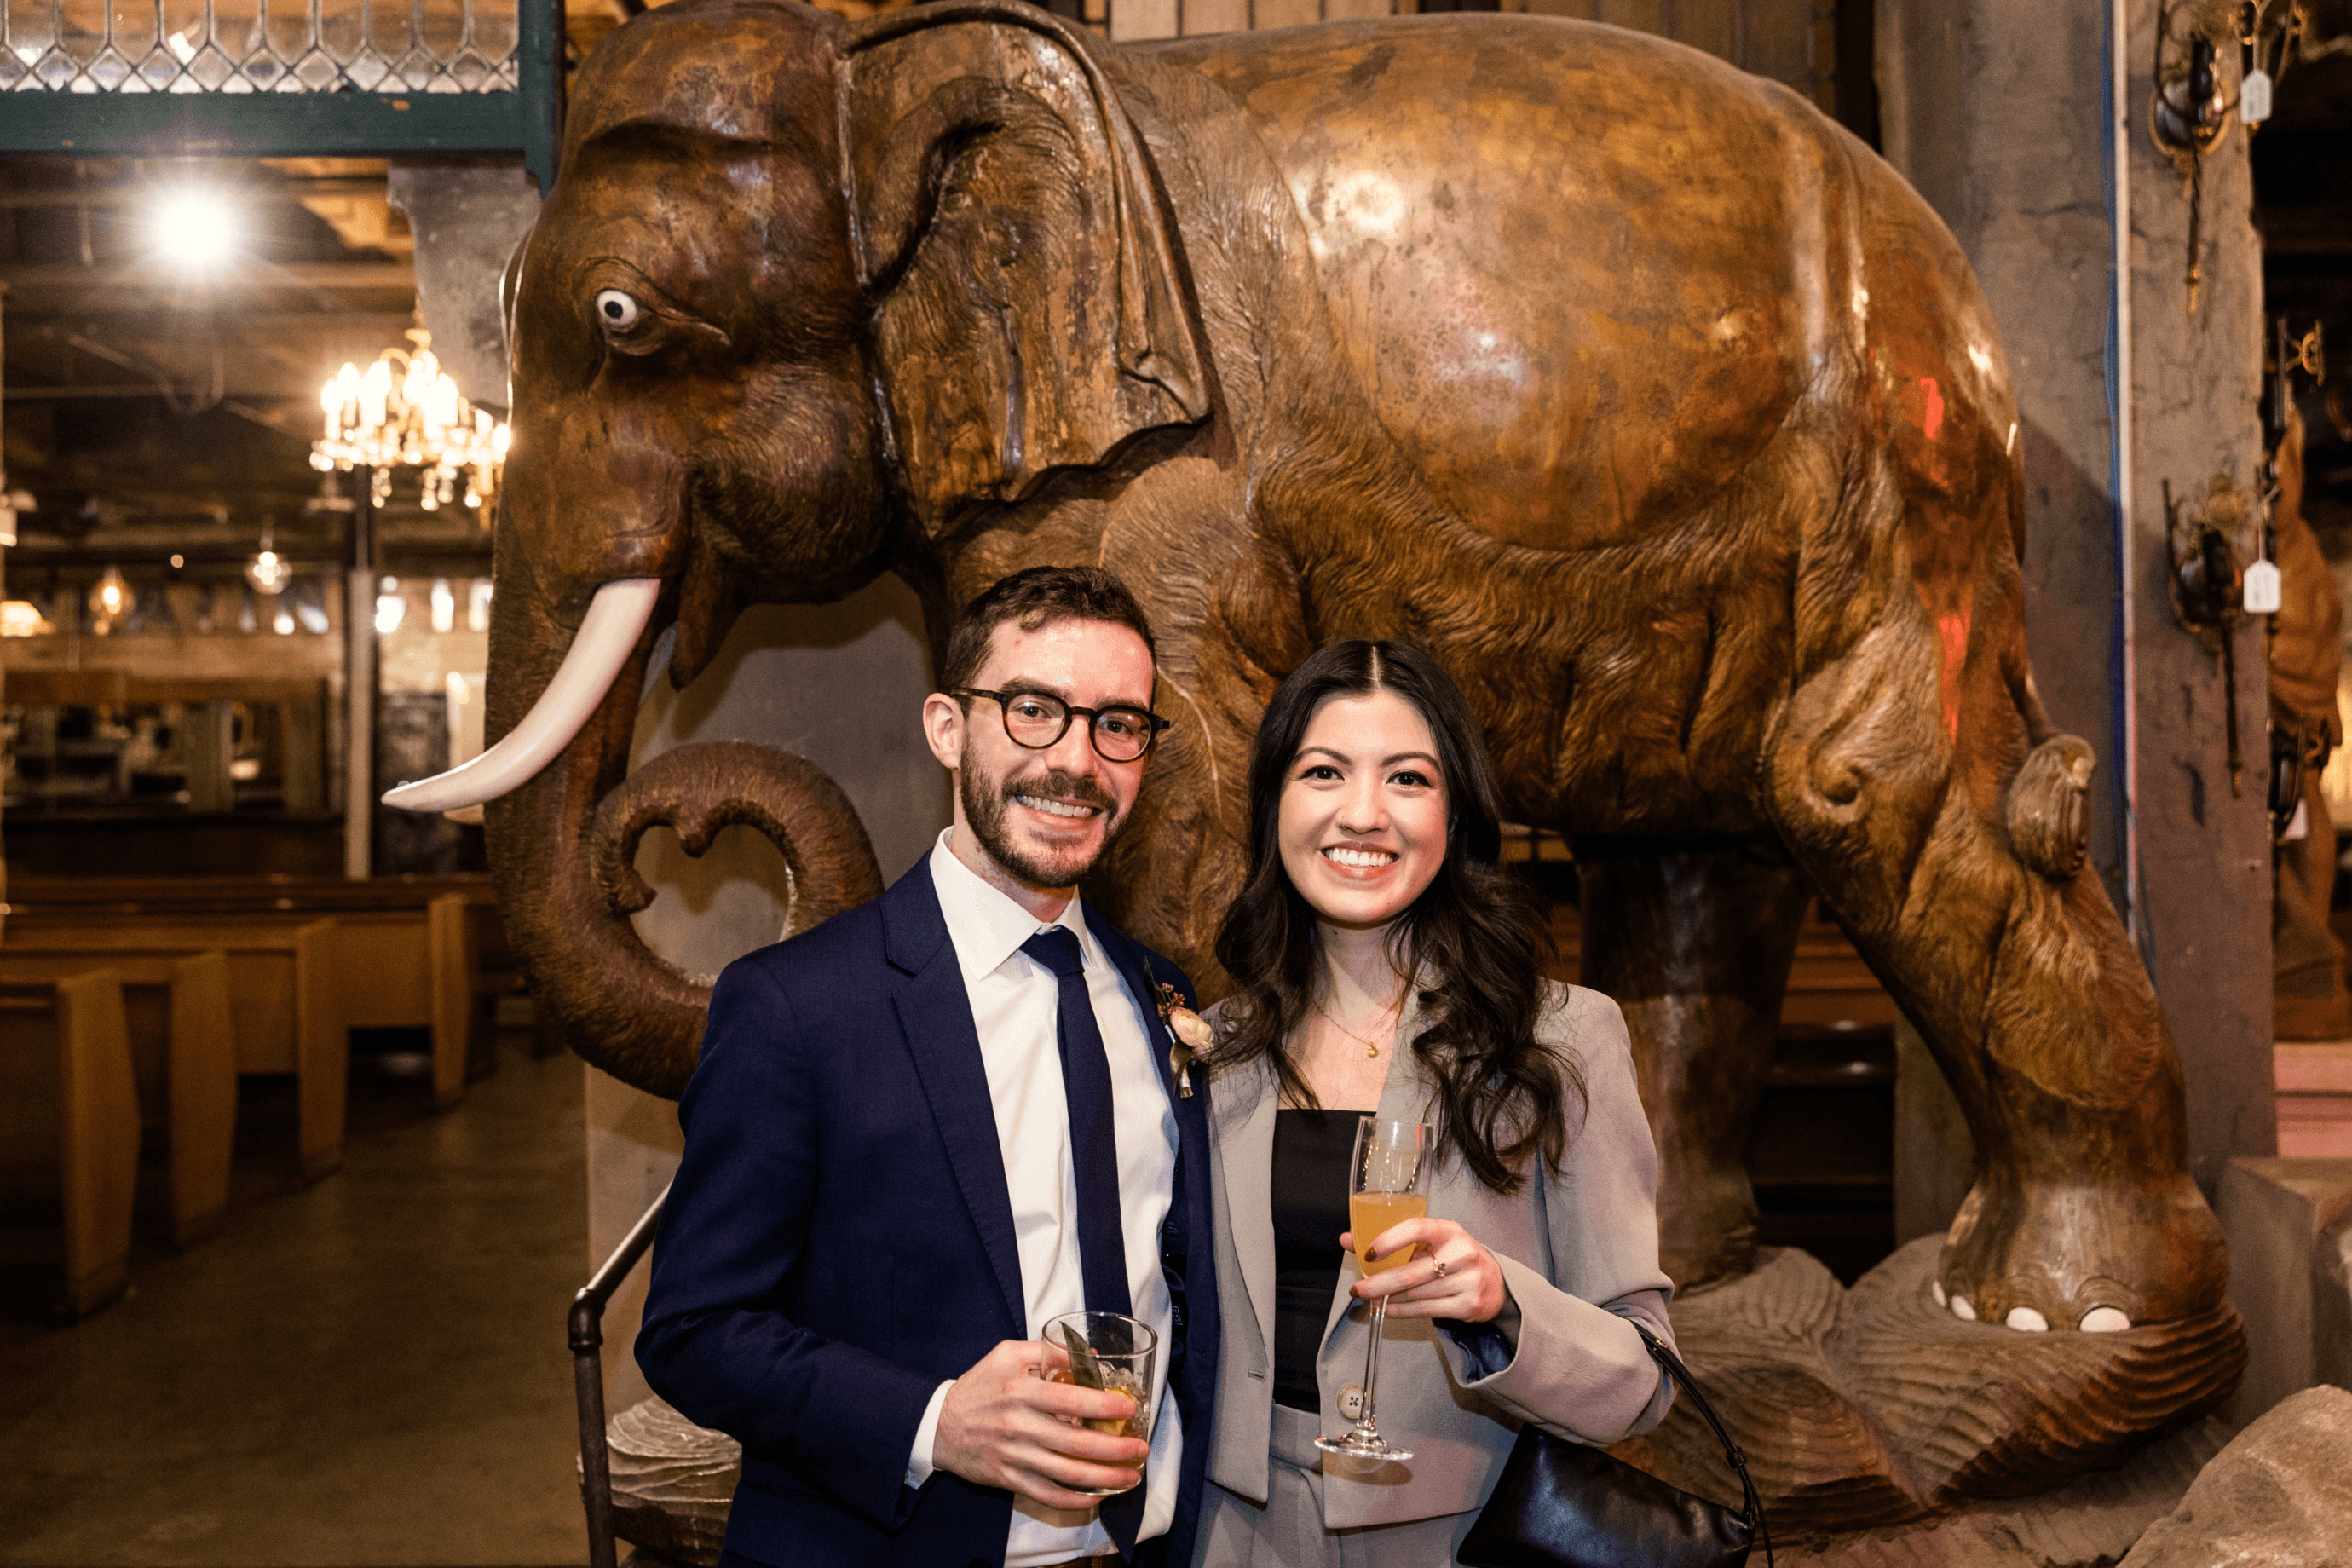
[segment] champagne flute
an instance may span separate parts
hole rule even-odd
[[[1402,1265],[1417,1250],[1408,1246],[1374,1260],[1370,1252],[1377,1236],[1399,1223],[1427,1215],[1428,1199],[1423,1184],[1426,1157],[1434,1145],[1434,1129],[1428,1123],[1360,1117],[1355,1142],[1350,1180],[1349,1217],[1354,1244],[1367,1276]],[[1373,1297],[1360,1412],[1351,1429],[1341,1437],[1318,1436],[1316,1446],[1327,1453],[1373,1461],[1411,1460],[1412,1451],[1391,1445],[1380,1434],[1376,1426],[1375,1390],[1387,1296]]]

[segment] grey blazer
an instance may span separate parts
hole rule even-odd
[[[1384,1333],[1376,1407],[1382,1434],[1415,1453],[1411,1462],[1350,1470],[1336,1460],[1325,1466],[1325,1526],[1383,1525],[1481,1508],[1524,1422],[1574,1440],[1602,1446],[1652,1427],[1664,1417],[1672,1392],[1628,1320],[1637,1320],[1671,1345],[1667,1305],[1673,1285],[1659,1268],[1654,1207],[1656,1162],[1619,1008],[1603,994],[1553,984],[1538,1037],[1574,1051],[1586,1077],[1588,1110],[1559,1173],[1544,1172],[1516,1197],[1496,1196],[1458,1161],[1448,1160],[1428,1178],[1431,1215],[1455,1220],[1499,1259],[1517,1315],[1516,1333],[1439,1329],[1431,1319],[1391,1319]],[[1267,1498],[1272,1414],[1275,1247],[1270,1185],[1277,1093],[1272,1069],[1260,1063],[1218,1075],[1211,1114],[1213,1202],[1223,1336],[1209,1478],[1221,1487],[1261,1503]],[[1362,1378],[1370,1308],[1347,1293],[1361,1271],[1351,1254],[1341,1268],[1316,1368],[1326,1428],[1340,1431],[1339,1394]],[[1430,1089],[1406,1043],[1417,1033],[1417,1005],[1409,1004],[1398,1026],[1396,1052],[1378,1111],[1384,1118],[1430,1120]]]

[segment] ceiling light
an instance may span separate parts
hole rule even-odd
[[[430,332],[411,328],[412,350],[387,349],[364,371],[349,362],[320,389],[320,401],[325,418],[325,436],[312,446],[311,466],[324,472],[366,467],[373,470],[372,494],[380,505],[389,495],[392,467],[421,468],[419,504],[427,512],[462,499],[466,506],[485,510],[492,500],[510,438],[509,426],[467,402],[430,350]]]
[[[263,526],[259,551],[245,568],[245,576],[257,593],[267,595],[276,596],[286,587],[292,575],[290,566],[274,551],[274,520],[266,518]]]
[[[19,637],[47,635],[54,632],[54,627],[42,614],[37,605],[28,600],[9,600],[0,605],[0,637]]]
[[[149,236],[152,248],[174,269],[190,276],[203,276],[218,270],[236,251],[241,233],[236,212],[220,194],[191,185],[169,191],[159,196],[149,218]]]
[[[109,565],[90,590],[88,600],[96,636],[109,636],[131,606],[131,599],[126,582],[118,567]]]

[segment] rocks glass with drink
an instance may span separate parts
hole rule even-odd
[[[1423,1187],[1425,1159],[1434,1147],[1434,1128],[1428,1123],[1361,1117],[1355,1141],[1349,1197],[1350,1232],[1364,1271],[1368,1276],[1408,1262],[1417,1249],[1408,1245],[1375,1259],[1371,1251],[1376,1237],[1397,1224],[1427,1215],[1428,1199]],[[1375,1391],[1387,1297],[1374,1297],[1370,1305],[1370,1328],[1360,1417],[1344,1436],[1318,1436],[1315,1446],[1329,1454],[1375,1461],[1411,1460],[1412,1453],[1384,1441],[1376,1426]]]
[[[1048,1380],[1128,1394],[1133,1410],[1123,1418],[1087,1419],[1081,1425],[1107,1435],[1129,1436],[1150,1444],[1158,1337],[1149,1326],[1128,1315],[1101,1311],[1082,1311],[1060,1315],[1045,1325],[1045,1342],[1067,1352],[1069,1364],[1050,1373]],[[1138,1462],[1136,1481],[1116,1488],[1073,1487],[1068,1489],[1090,1496],[1106,1496],[1127,1490],[1142,1480],[1144,1462]]]

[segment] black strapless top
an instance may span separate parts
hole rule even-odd
[[[1320,1408],[1316,1363],[1345,1252],[1338,1240],[1349,1224],[1349,1174],[1360,1111],[1281,1109],[1276,1113],[1271,1174],[1271,1205],[1275,1242],[1274,1398],[1283,1406],[1312,1412]]]

